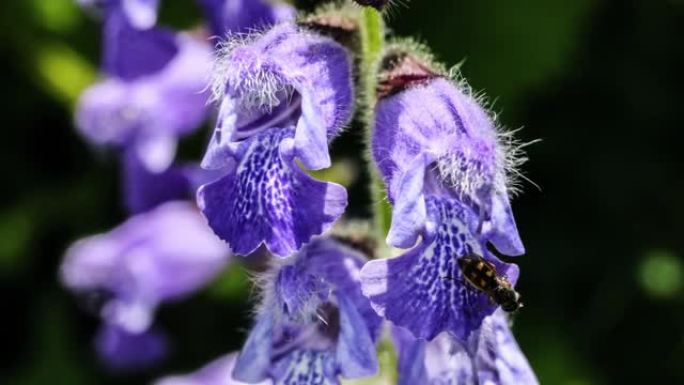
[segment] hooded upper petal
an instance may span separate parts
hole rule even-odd
[[[318,169],[330,166],[327,144],[351,118],[354,100],[351,59],[345,48],[331,39],[308,31],[291,23],[283,23],[273,27],[263,35],[253,35],[248,38],[229,41],[214,72],[213,90],[216,98],[222,100],[219,120],[203,163],[208,167],[217,167],[213,164],[221,161],[212,154],[230,152],[235,142],[255,135],[272,127],[286,127],[290,124],[295,124],[294,144],[295,154],[308,169]]]
[[[102,317],[132,333],[139,333],[147,329],[152,322],[155,308],[162,302],[186,295],[198,289],[219,273],[228,261],[229,250],[219,239],[214,236],[197,209],[188,203],[169,202],[147,213],[135,216],[110,232],[80,240],[70,247],[61,266],[61,278],[65,285],[74,292],[103,291],[110,293],[111,297],[105,302],[101,312]]]
[[[425,216],[425,200],[429,195],[461,200],[471,206],[483,219],[489,231],[488,238],[500,252],[512,255],[518,255],[524,252],[510,208],[506,191],[506,147],[500,140],[493,121],[475,98],[447,79],[440,77],[435,78],[382,98],[377,104],[372,146],[374,158],[388,187],[388,195],[395,208],[388,244],[404,248],[412,246],[429,219]]]
[[[248,255],[263,244],[275,255],[288,256],[296,251],[313,236],[323,233],[345,210],[347,199],[346,189],[336,184],[317,181],[308,176],[296,165],[292,145],[293,129],[273,128],[240,143],[234,156],[236,164],[232,166],[225,177],[204,186],[198,191],[198,202],[210,225],[217,235],[228,242],[236,254]]]

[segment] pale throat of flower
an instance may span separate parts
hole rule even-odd
[[[296,125],[298,119],[301,114],[301,95],[292,88],[283,88],[275,93],[267,104],[263,101],[258,101],[251,95],[240,94],[236,102],[237,105],[242,106],[238,115],[237,126],[234,136],[234,140],[242,140],[256,135],[265,130],[272,128],[283,128]]]

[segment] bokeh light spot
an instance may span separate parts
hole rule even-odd
[[[80,13],[75,1],[71,0],[33,0],[32,5],[35,13],[43,26],[52,31],[63,33],[73,30],[78,24]]]
[[[76,52],[64,45],[55,44],[42,47],[37,54],[37,64],[39,72],[42,78],[44,87],[62,101],[71,105],[74,104],[81,92],[94,81],[97,75],[95,68]]]
[[[638,277],[640,285],[647,294],[654,297],[667,298],[679,293],[682,287],[682,264],[681,260],[671,253],[667,251],[659,250],[654,250],[647,253],[642,260],[638,268]]]

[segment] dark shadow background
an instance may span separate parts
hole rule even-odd
[[[522,271],[519,287],[527,305],[516,319],[515,332],[542,384],[564,385],[684,383],[684,272],[682,262],[684,254],[684,156],[682,148],[684,117],[680,87],[684,86],[684,0],[415,0],[391,9],[389,23],[398,34],[419,36],[447,63],[454,64],[466,58],[463,71],[473,86],[493,97],[501,122],[510,128],[525,127],[518,135],[526,142],[540,137],[543,141],[528,148],[530,162],[524,166],[525,174],[542,188],[525,183],[525,193],[514,201],[514,210],[529,254],[517,259]],[[168,361],[148,373],[132,375],[109,374],[94,357],[90,342],[97,325],[57,283],[56,271],[66,245],[81,236],[109,229],[125,218],[120,202],[117,165],[113,156],[91,150],[72,128],[72,109],[79,91],[95,79],[99,53],[99,25],[68,0],[5,0],[0,3],[0,116],[3,124],[0,145],[0,284],[3,302],[0,336],[3,367],[0,384],[142,384],[163,373],[191,370],[221,354],[239,348],[249,321],[248,289],[242,269],[235,266],[210,287],[188,301],[163,307],[157,322],[173,337],[174,352]],[[180,27],[193,26],[200,18],[193,0],[163,1],[162,23]],[[368,202],[362,178],[350,187],[354,215],[365,215]],[[359,142],[353,133],[335,145],[337,158],[357,158]],[[201,152],[205,133],[186,142],[182,156],[198,158]]]

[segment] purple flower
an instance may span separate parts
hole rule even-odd
[[[393,206],[392,224],[387,239],[390,245],[403,248],[412,248],[420,236],[422,242],[398,258],[368,262],[362,272],[363,290],[379,313],[397,325],[407,328],[418,337],[432,339],[444,330],[452,333],[463,342],[497,306],[486,295],[466,284],[457,259],[471,255],[481,256],[495,265],[498,272],[514,284],[518,276],[517,266],[501,262],[488,251],[486,243],[491,242],[501,253],[516,256],[524,252],[510,207],[507,194],[507,167],[515,163],[508,144],[503,142],[488,114],[464,88],[429,70],[416,59],[400,55],[388,62],[396,67],[381,82],[372,141],[373,156],[388,187],[388,197]]]
[[[388,196],[394,206],[392,225],[387,241],[391,245],[404,248],[413,246],[428,223],[437,219],[428,217],[426,201],[430,198],[445,201],[459,200],[470,206],[483,221],[483,237],[506,255],[519,255],[525,253],[510,207],[507,190],[509,166],[515,165],[514,152],[496,129],[493,121],[479,103],[465,89],[442,77],[436,77],[381,99],[376,106],[376,118],[372,146],[373,156],[388,186]]]
[[[399,385],[423,384],[428,385],[456,384],[463,385],[538,385],[538,380],[516,342],[508,326],[508,320],[504,313],[499,310],[484,320],[480,329],[474,333],[466,344],[462,344],[447,333],[442,333],[430,342],[414,338],[409,331],[398,328],[393,329],[393,336],[399,352],[398,366],[399,376]]]
[[[107,367],[116,371],[132,371],[146,368],[158,362],[164,358],[168,352],[168,343],[166,338],[162,333],[155,329],[151,329],[141,333],[131,333],[115,325],[104,323],[100,328],[95,338],[95,348],[99,356]]]
[[[230,33],[246,33],[284,21],[293,20],[296,15],[296,10],[288,4],[282,3],[278,3],[268,0],[198,0],[202,6],[208,19],[211,30],[216,36],[223,37]]]
[[[169,202],[152,211],[132,217],[120,226],[107,233],[86,238],[77,242],[68,249],[61,268],[61,277],[65,286],[77,293],[100,293],[102,303],[99,313],[103,320],[131,334],[139,334],[148,330],[153,321],[155,309],[163,302],[179,299],[197,290],[218,274],[228,261],[229,251],[221,241],[212,234],[198,210],[190,204],[181,202]]]
[[[381,320],[370,307],[368,301],[361,293],[358,278],[359,270],[365,259],[360,253],[341,243],[328,238],[317,238],[290,260],[277,267],[263,279],[262,301],[256,322],[238,358],[233,375],[236,380],[251,383],[272,379],[276,384],[339,384],[337,377],[354,378],[368,376],[377,371],[377,362],[374,342],[378,335]]]
[[[267,33],[228,43],[215,71],[214,93],[221,102],[218,123],[202,163],[206,169],[226,169],[226,177],[205,186],[198,192],[198,201],[215,232],[230,244],[236,254],[247,255],[264,243],[275,255],[286,256],[296,251],[313,236],[322,233],[343,213],[347,198],[346,191],[339,185],[313,180],[301,171],[295,160],[311,170],[330,166],[328,143],[350,119],[353,106],[353,91],[350,59],[346,50],[332,40],[306,31],[292,24],[287,23],[276,26]]]
[[[373,307],[378,313],[399,326],[409,329],[416,337],[430,339],[445,331],[451,332],[461,341],[466,341],[471,332],[479,327],[483,319],[496,309],[496,305],[488,296],[467,284],[457,262],[458,258],[473,254],[481,256],[494,264],[499,274],[505,275],[513,285],[518,279],[518,269],[516,265],[501,262],[488,251],[483,243],[475,237],[479,217],[471,208],[459,201],[429,197],[425,203],[428,216],[431,220],[422,235],[422,243],[399,257],[370,261],[363,268],[361,274],[363,292],[370,300]]]
[[[152,27],[156,23],[159,0],[76,0],[79,5],[85,8],[92,9],[96,11],[101,11],[108,13],[114,10],[121,10],[129,22],[137,29],[147,29]]]
[[[193,373],[182,375],[173,375],[164,377],[154,382],[153,385],[246,385],[248,384],[233,379],[232,375],[237,357],[237,353],[231,353],[218,358]],[[273,381],[267,380],[256,385],[271,385]]]
[[[174,157],[178,137],[196,129],[205,118],[207,93],[202,90],[206,88],[208,71],[212,58],[211,49],[206,43],[186,34],[170,35],[166,31],[151,29],[140,33],[132,44],[138,48],[133,48],[122,41],[118,57],[123,57],[117,65],[111,64],[109,72],[115,75],[107,77],[84,92],[78,104],[76,116],[77,129],[93,144],[115,146],[132,150],[149,171],[158,173],[167,169]],[[145,65],[156,61],[148,56],[163,57],[163,65],[151,72]],[[166,55],[167,48],[173,48],[172,55]],[[137,61],[142,65],[127,64]],[[145,55],[137,55],[138,51],[145,52]]]

